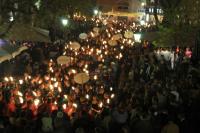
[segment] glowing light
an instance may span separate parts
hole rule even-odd
[[[145,6],[145,3],[143,2],[142,1],[141,6]]]
[[[55,84],[54,82],[54,87],[57,88],[58,86],[58,82],[56,82]]]
[[[34,91],[32,91],[33,95],[36,96],[37,96],[37,93]]]
[[[40,100],[39,99],[35,99],[34,102],[35,106],[38,106],[40,102]]]
[[[73,107],[77,108],[78,107],[76,103],[73,103]]]
[[[98,79],[97,75],[94,75],[94,80],[97,80]]]
[[[76,70],[73,69],[71,70],[73,74],[76,74]]]
[[[19,90],[17,94],[17,95],[22,97],[23,95]]]
[[[23,80],[19,80],[19,83],[20,85],[23,84]]]
[[[100,102],[99,107],[102,108],[103,106],[103,104],[104,103]]]
[[[58,87],[58,91],[61,92],[62,92],[62,91],[61,87]]]
[[[50,85],[50,89],[53,90],[54,86],[53,88],[53,85]]]
[[[146,24],[144,20],[141,20],[140,23],[141,25],[145,25]]]
[[[19,97],[19,100],[21,104],[24,102],[23,98],[21,97]]]
[[[8,77],[5,77],[4,79],[7,83],[9,81]]]
[[[68,105],[64,104],[62,106],[64,110],[68,107],[66,106]]]
[[[85,97],[87,99],[89,99],[89,95],[87,93]]]
[[[111,94],[111,98],[114,98],[116,96],[113,94]]]
[[[14,81],[13,77],[9,77],[10,79],[10,81]]]
[[[97,15],[99,12],[96,8],[94,11],[94,15]]]
[[[62,22],[63,26],[67,26],[68,24],[68,19],[62,19]]]
[[[68,96],[66,95],[63,96],[65,97],[63,98],[68,99]]]
[[[120,58],[124,57],[123,56],[120,52],[119,57]]]
[[[41,84],[42,82],[42,80],[38,80],[40,81],[37,83]]]
[[[107,99],[107,104],[111,103],[110,102],[110,99]]]
[[[72,86],[72,90],[75,90],[75,87]]]

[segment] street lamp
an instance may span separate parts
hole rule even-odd
[[[134,37],[135,41],[136,42],[140,43],[141,41],[141,33],[134,33]]]
[[[144,7],[145,5],[144,1],[143,3],[142,1],[141,6]]]
[[[68,19],[62,19],[62,22],[63,26],[69,25],[68,24]]]
[[[97,9],[94,9],[94,15],[97,15],[99,12]]]

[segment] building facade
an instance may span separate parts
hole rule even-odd
[[[122,16],[133,17],[137,18],[142,16],[141,15],[145,12],[144,4],[145,6],[145,0],[97,0],[97,4],[99,8],[99,10],[101,10],[103,14],[105,14],[115,16]]]

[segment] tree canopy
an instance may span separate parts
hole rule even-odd
[[[29,23],[33,25],[42,26],[46,26],[45,28],[49,26],[49,25],[53,25],[63,17],[67,17],[70,18],[75,12],[79,12],[85,15],[90,15],[93,13],[93,9],[95,6],[95,1],[97,0],[0,0],[0,37],[4,36],[9,30],[15,22],[25,23]]]
[[[193,42],[190,40],[195,40],[196,34],[200,27],[200,1],[198,0],[189,0],[191,1],[185,0],[154,0],[155,2],[155,7],[161,6],[160,7],[162,8],[163,12],[163,20],[161,23],[157,23],[158,25],[162,25],[162,28],[159,30],[164,32],[166,30],[169,31],[163,34],[167,34],[166,33],[170,34],[168,39],[170,43],[172,38],[173,39],[172,43],[173,42],[177,45],[189,45]],[[158,42],[168,42],[162,40],[167,40],[166,36],[161,36],[161,37]],[[168,28],[168,30],[167,29],[165,30],[162,29],[164,28]],[[156,19],[156,15],[158,14],[154,14]]]
[[[30,22],[31,20],[31,16],[34,12],[36,9],[35,4],[36,0],[4,0],[0,0],[0,37],[5,35],[16,21],[23,21]]]

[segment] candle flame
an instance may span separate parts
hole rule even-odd
[[[73,107],[77,108],[78,107],[76,103],[73,103]]]
[[[39,99],[35,99],[34,102],[35,106],[38,106],[40,102],[40,100]]]
[[[19,97],[19,100],[21,104],[24,102],[23,98],[21,97]]]
[[[68,105],[64,104],[62,106],[64,110],[68,107],[66,106]]]

